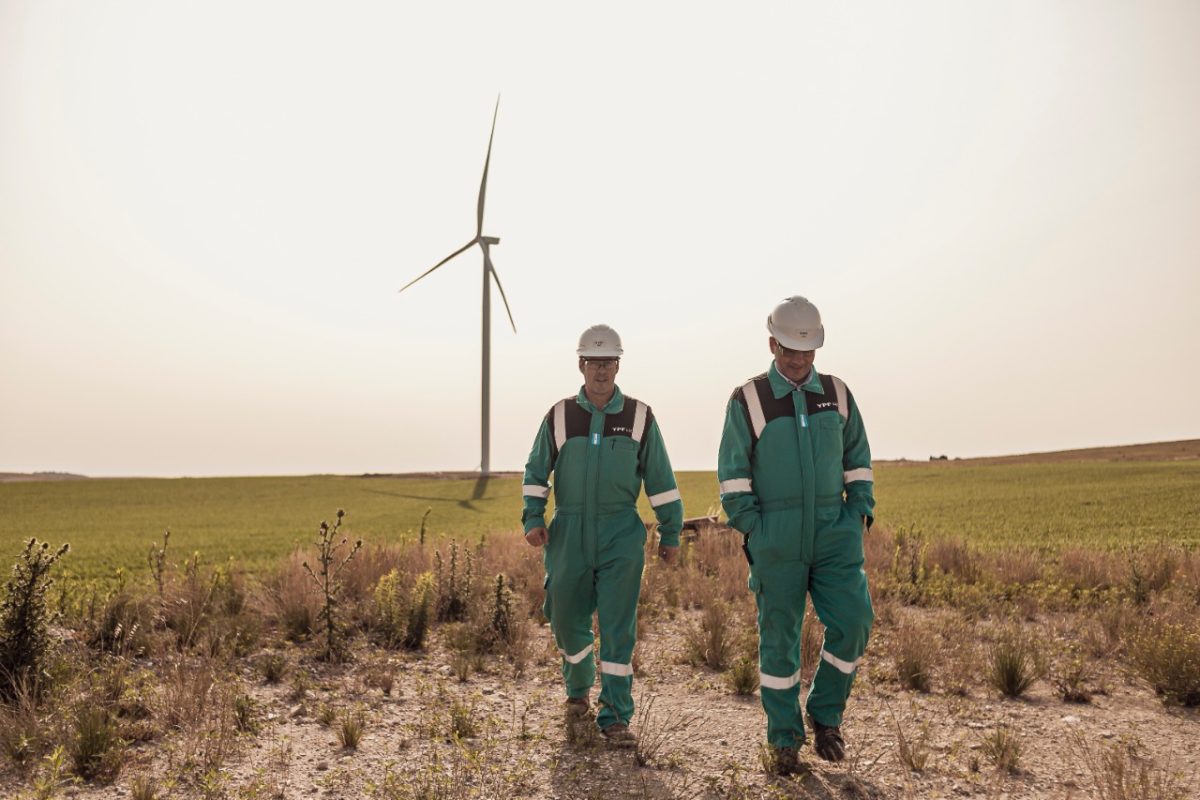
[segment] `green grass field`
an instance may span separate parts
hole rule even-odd
[[[147,574],[146,554],[169,526],[174,561],[199,550],[209,563],[233,557],[246,568],[260,572],[297,546],[313,543],[317,525],[341,507],[347,510],[346,531],[371,543],[393,542],[414,534],[426,509],[431,508],[429,531],[469,538],[520,524],[520,478],[452,479],[319,476],[192,479],[108,479],[0,484],[0,557],[10,563],[27,537],[73,545],[63,568],[80,577],[106,577],[121,567],[131,578]],[[1068,544],[1102,547],[1166,540],[1200,545],[1200,461],[1144,462],[977,465],[935,464],[881,464],[876,467],[879,524],[892,528],[915,526],[931,537],[958,535],[984,548],[1019,545],[1053,549]],[[716,477],[712,472],[678,473],[687,515],[698,516],[718,509]],[[643,497],[643,516],[652,518]]]

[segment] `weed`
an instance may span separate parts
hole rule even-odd
[[[357,749],[366,728],[366,713],[360,708],[346,710],[341,716],[337,730],[338,741],[344,749]]]
[[[317,611],[312,594],[309,590],[307,577],[301,564],[302,558],[299,553],[292,553],[285,564],[278,568],[264,583],[265,591],[288,640],[298,642],[306,640],[315,629]]]
[[[652,695],[648,699],[643,696],[638,704],[637,725],[638,737],[634,751],[635,759],[639,766],[653,765],[668,767],[678,766],[677,753],[697,738],[692,729],[699,719],[700,715],[676,709],[665,714],[656,713],[655,706],[657,697]]]
[[[470,739],[476,737],[479,733],[479,725],[475,719],[476,709],[473,703],[468,704],[459,700],[454,700],[449,707],[449,729],[446,737],[451,740],[460,739]]]
[[[467,548],[464,560],[465,564],[461,570],[459,566],[459,548],[457,540],[451,540],[448,566],[444,563],[440,549],[435,554],[436,617],[438,621],[461,621],[467,619],[473,580],[474,560],[473,552]]]
[[[258,727],[256,716],[256,705],[251,697],[240,693],[234,696],[233,706],[235,726],[239,732],[248,733],[257,733]]]
[[[727,686],[737,695],[744,696],[752,695],[759,687],[759,671],[757,658],[753,655],[747,654],[735,659],[726,675]]]
[[[1182,800],[1189,796],[1189,787],[1184,785],[1179,777],[1144,753],[1141,744],[1135,739],[1124,739],[1108,744],[1099,744],[1094,748],[1082,734],[1076,733],[1072,740],[1072,750],[1081,757],[1091,777],[1095,796],[1100,800]]]
[[[921,726],[919,733],[913,738],[905,734],[901,726],[897,722],[896,727],[898,754],[900,762],[913,772],[924,772],[932,752],[929,745],[930,731],[928,723]]]
[[[706,603],[700,623],[689,628],[685,638],[687,654],[692,663],[703,664],[714,670],[721,671],[726,669],[732,659],[736,635],[735,626],[730,624],[730,607],[721,600]]]
[[[987,676],[989,684],[1003,695],[1015,698],[1025,693],[1041,674],[1040,653],[1036,642],[1031,635],[1015,627],[1004,630],[991,647],[987,667]]]
[[[813,610],[809,608],[806,612],[802,625],[801,640],[801,667],[802,679],[805,684],[810,683],[818,666],[824,637],[824,627],[820,622]]]
[[[349,543],[347,537],[337,538],[345,513],[342,509],[338,509],[333,527],[323,520],[318,529],[318,549],[317,556],[318,570],[314,571],[306,560],[302,566],[322,595],[323,603],[317,617],[318,621],[324,624],[326,639],[322,657],[329,661],[341,661],[347,656],[336,612],[340,591],[338,576],[362,547],[362,539],[356,540],[344,557],[337,552]]]
[[[69,551],[69,544],[63,544],[58,550],[51,552],[49,544],[30,538],[13,567],[0,601],[0,699],[9,700],[15,696],[19,684],[29,676],[38,675],[44,671],[51,647],[50,626],[55,617],[47,604],[47,593],[53,582],[48,574],[59,559]],[[31,685],[40,687],[40,682]]]
[[[1050,678],[1056,692],[1064,702],[1081,703],[1086,703],[1090,701],[1092,695],[1085,685],[1093,679],[1093,671],[1091,663],[1074,647],[1070,647],[1065,659],[1052,670]]]
[[[57,796],[59,789],[79,780],[65,775],[66,761],[67,757],[61,744],[43,758],[43,768],[31,779],[31,793],[22,797],[28,797],[32,800],[50,800]]]
[[[338,718],[338,713],[336,708],[328,704],[323,703],[318,707],[317,720],[322,727],[331,727]]]
[[[287,671],[288,665],[287,657],[283,653],[273,652],[265,654],[258,659],[257,664],[258,670],[265,683],[273,685],[280,683]]]
[[[404,647],[411,650],[423,649],[431,622],[432,610],[435,588],[435,576],[428,571],[419,576],[413,588],[412,595],[412,601],[409,607],[408,620],[403,641]]]
[[[932,680],[932,661],[936,651],[931,647],[929,634],[914,627],[905,625],[897,631],[894,655],[895,666],[898,680],[903,688],[926,693],[930,691]]]
[[[115,776],[120,767],[123,743],[118,736],[114,722],[108,709],[101,706],[85,705],[77,710],[73,723],[73,735],[69,753],[75,773],[85,779],[110,779]]]
[[[1018,772],[1018,763],[1022,750],[1022,746],[1012,725],[1005,723],[1000,725],[988,735],[984,737],[982,745],[984,753],[997,769],[1010,774]]]
[[[392,569],[379,580],[373,593],[374,604],[371,628],[374,639],[384,647],[399,647],[405,638],[408,619],[408,612],[401,573],[396,569]]]
[[[139,775],[134,777],[130,783],[129,791],[131,800],[159,800],[158,785],[154,778],[147,775]]]
[[[1200,706],[1200,632],[1195,623],[1194,610],[1181,609],[1164,617],[1156,617],[1141,625],[1130,635],[1130,657],[1135,671],[1153,687],[1166,703],[1187,706]]]

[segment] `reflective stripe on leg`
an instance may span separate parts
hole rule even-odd
[[[571,664],[578,664],[593,651],[593,645],[589,644],[588,646],[579,652],[572,655],[567,654],[564,650],[559,649],[559,652],[566,661]]]
[[[634,671],[631,664],[622,664],[601,660],[600,664],[601,672],[605,674],[617,676],[634,676]]]
[[[862,661],[861,657],[851,662],[843,660],[823,649],[821,652],[821,658],[835,667],[844,674],[852,674]]]
[[[779,677],[770,675],[760,671],[760,685],[763,687],[778,690],[785,690],[794,687],[800,682],[801,676],[801,671],[797,670],[794,674],[788,677]]]

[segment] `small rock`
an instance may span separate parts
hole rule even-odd
[[[482,691],[482,695],[490,695],[494,694],[495,690],[490,687],[485,687]]]
[[[1062,716],[1061,721],[1068,724],[1074,724],[1079,722],[1080,718],[1075,715],[1067,715],[1063,717]]]
[[[1102,738],[1109,739],[1113,738],[1115,735],[1113,731],[1109,730],[1103,730],[1098,733]]]
[[[316,770],[321,772],[329,770],[329,765],[327,761],[319,761],[316,766]]]

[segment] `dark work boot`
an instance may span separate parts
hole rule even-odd
[[[814,749],[818,756],[830,762],[839,762],[845,759],[845,744],[839,726],[825,726],[810,717],[810,721],[814,731]]]

